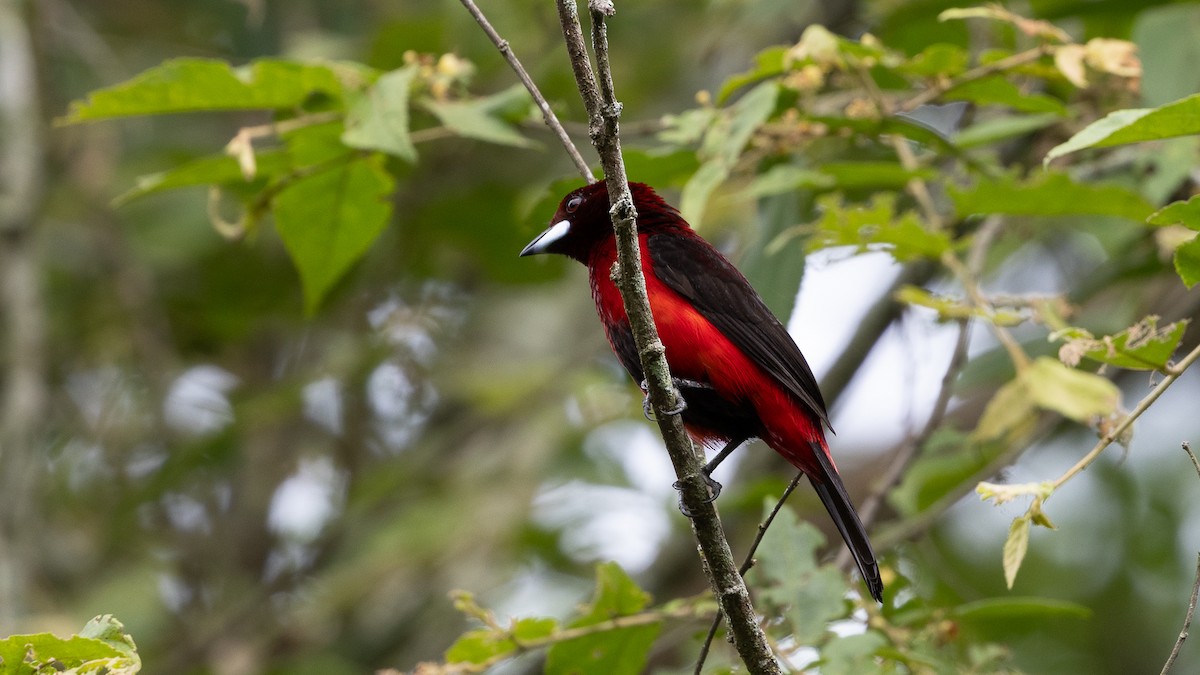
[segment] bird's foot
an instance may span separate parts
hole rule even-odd
[[[722,484],[712,478],[702,469],[701,474],[705,481],[709,491],[709,496],[702,503],[708,504],[716,500],[719,496],[723,488]],[[682,481],[675,481],[672,486],[681,493],[678,503],[678,507],[681,513],[689,519],[694,518],[694,514],[691,511],[684,503],[682,496]]]
[[[682,389],[713,389],[712,385],[694,380],[673,377],[672,381],[678,403],[676,407],[662,412],[668,416],[680,414],[687,409],[687,403],[681,392]],[[643,411],[646,418],[651,421],[655,421],[654,411],[649,398],[649,388],[646,380],[642,380],[639,384],[639,388],[644,392]]]

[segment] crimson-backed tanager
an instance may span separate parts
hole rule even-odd
[[[831,457],[824,433],[830,422],[816,379],[797,345],[742,274],[723,255],[693,231],[687,222],[648,185],[630,182],[637,218],[642,267],[651,310],[675,384],[686,404],[681,417],[690,435],[702,444],[725,447],[704,469],[706,479],[719,461],[747,439],[760,438],[808,477],[858,565],[871,596],[880,602],[883,588],[878,564],[865,531]],[[594,302],[612,349],[636,383],[645,381],[622,298],[609,273],[617,258],[607,187],[603,181],[571,191],[561,202],[550,227],[522,250],[521,256],[552,252],[576,259],[588,268]]]

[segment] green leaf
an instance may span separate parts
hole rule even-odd
[[[167,190],[204,185],[248,185],[252,182],[246,180],[236,159],[227,155],[222,154],[202,158],[185,163],[166,171],[137,177],[134,186],[114,199],[114,205],[120,206],[140,198]],[[257,172],[254,180],[261,183],[266,179],[284,174],[291,166],[287,154],[279,150],[269,150],[255,153]]]
[[[951,246],[948,234],[927,230],[920,219],[912,211],[896,214],[896,194],[884,192],[874,195],[867,205],[844,204],[838,195],[830,195],[817,200],[822,214],[816,225],[816,231],[809,243],[809,250],[838,246],[855,246],[862,252],[881,249],[890,251],[897,260],[903,261],[921,257],[937,258]]]
[[[661,622],[646,625],[620,628],[554,644],[548,651],[544,672],[550,675],[625,675],[634,675],[643,672],[650,650],[661,628]],[[591,605],[581,618],[571,623],[571,627],[588,626],[642,611],[649,604],[650,596],[637,586],[615,562],[596,565],[597,583],[595,596]]]
[[[926,47],[919,53],[909,59],[896,69],[901,72],[922,77],[952,77],[965,71],[971,61],[967,51],[958,46],[944,43],[936,43]]]
[[[334,71],[327,66],[306,64],[292,61],[263,59],[241,68],[233,68],[222,60],[182,58],[167,61],[121,84],[94,92],[84,101],[73,102],[62,123],[74,123],[130,116],[218,110],[271,109],[293,108],[301,105],[313,94],[322,94],[338,99],[342,94],[343,86]]]
[[[387,224],[391,216],[392,208],[389,198],[393,190],[393,179],[384,168],[383,155],[374,154],[296,180],[281,191],[272,204],[277,229],[300,274],[304,289],[306,311],[312,313],[332,286],[367,250]]]
[[[429,99],[422,100],[422,105],[437,117],[442,124],[458,135],[486,142],[519,147],[536,147],[536,143],[520,134],[514,127],[497,117],[496,112],[511,103],[513,94],[511,89],[495,95],[469,101],[442,102]]]
[[[515,653],[516,645],[507,633],[487,628],[469,631],[460,636],[445,652],[446,663],[464,663],[483,664],[501,655]]]
[[[643,610],[650,602],[650,595],[638,586],[616,562],[609,562],[596,565],[596,592],[588,612],[584,614],[583,620],[572,625],[586,625],[620,616],[635,614]]]
[[[418,65],[409,65],[382,75],[371,87],[354,99],[348,110],[341,140],[350,147],[386,152],[414,164],[418,155],[409,135],[409,97],[412,83],[418,72]]]
[[[1037,113],[1053,113],[1057,115],[1066,115],[1066,107],[1061,101],[1045,94],[1024,92],[1019,88],[1005,75],[997,75],[971,81],[947,91],[943,98],[947,100],[961,100],[968,101],[981,105],[1003,105],[1020,112]]]
[[[1116,412],[1120,402],[1120,389],[1109,380],[1095,374],[1069,368],[1058,360],[1050,357],[1040,357],[1020,375],[1033,402],[1041,408],[1054,411],[1078,422],[1086,424],[1096,417],[1106,417]]]
[[[688,150],[677,150],[668,152],[650,151],[633,148],[623,151],[627,174],[631,181],[647,183],[657,188],[674,185],[680,185],[700,167],[694,151]]]
[[[515,620],[511,631],[516,640],[526,641],[539,639],[548,637],[558,631],[558,621],[552,618],[529,617]]]
[[[1085,606],[1072,602],[1050,598],[1031,596],[1015,597],[989,598],[962,604],[952,610],[952,614],[956,619],[964,621],[978,621],[1004,619],[1032,620],[1046,618],[1063,618],[1086,619],[1092,615],[1092,610]]]
[[[783,609],[796,639],[805,644],[814,641],[824,633],[830,621],[843,617],[848,611],[843,596],[846,590],[845,578],[832,566],[819,566],[816,557],[816,550],[824,544],[824,536],[809,523],[802,521],[789,509],[781,509],[760,545],[755,575],[764,581],[757,584],[759,594],[766,602]],[[773,505],[767,502],[763,507],[767,513]]]
[[[718,123],[709,128],[703,143],[702,151],[706,156],[719,158],[731,165],[736,161],[755,131],[769,118],[774,109],[778,98],[779,86],[775,81],[762,83],[750,90],[724,112]]]
[[[1006,446],[998,443],[986,443],[972,444],[967,434],[951,429],[939,429],[927,443],[914,463],[905,473],[900,483],[888,495],[889,502],[903,515],[912,516],[922,511],[969,480],[996,458]]]
[[[876,631],[869,630],[864,633],[842,637],[833,640],[822,650],[819,671],[822,675],[861,675],[865,673],[886,672],[881,670],[876,658],[876,654],[888,646],[888,639]]]
[[[1038,216],[1101,215],[1119,216],[1142,222],[1155,208],[1138,194],[1120,186],[1108,184],[1095,185],[1076,183],[1065,173],[1049,172],[1024,181],[1012,176],[995,179],[981,179],[974,187],[965,189],[949,186],[948,191],[960,216],[979,214],[1000,214]]]
[[[754,199],[792,192],[802,189],[825,189],[834,187],[835,182],[834,178],[818,170],[804,168],[788,164],[781,164],[773,167],[758,176],[742,191],[738,193],[738,197]]]
[[[789,47],[785,46],[773,46],[765,49],[755,56],[755,67],[748,71],[730,77],[723,84],[717,96],[717,104],[723,104],[735,92],[746,86],[765,79],[777,76],[785,72],[785,60]]]
[[[1028,543],[1031,523],[1027,514],[1014,519],[1011,525],[1008,536],[1003,547],[1003,567],[1007,588],[1011,590],[1018,572],[1028,549]]]
[[[726,162],[720,159],[706,161],[685,184],[681,192],[680,205],[680,214],[695,228],[699,227],[702,220],[712,193],[729,175],[729,168]]]
[[[1175,269],[1187,288],[1191,288],[1200,282],[1200,238],[1195,238],[1179,246],[1176,250],[1174,256]]]
[[[1051,337],[1068,339],[1059,351],[1059,357],[1067,366],[1076,366],[1082,357],[1122,368],[1137,370],[1161,370],[1166,366],[1181,341],[1189,321],[1183,320],[1160,327],[1156,324],[1159,317],[1151,315],[1132,326],[1113,335],[1095,338],[1087,331],[1075,328],[1057,332]]]
[[[1033,424],[1035,407],[1028,391],[1028,385],[1024,378],[1019,377],[1006,383],[998,389],[985,408],[971,436],[973,441],[988,441],[1008,435],[1019,434]]]
[[[977,123],[962,130],[954,138],[954,143],[957,147],[965,149],[995,143],[1043,129],[1059,122],[1063,117],[1053,112],[1033,115],[1007,115]]]
[[[79,635],[66,639],[47,633],[11,636],[0,641],[0,673],[16,675],[54,673],[133,675],[139,672],[141,663],[132,639],[123,633],[123,626],[109,615],[103,615],[92,620]]]
[[[1098,148],[1189,135],[1200,134],[1200,94],[1196,94],[1156,108],[1118,110],[1089,125],[1063,143],[1053,148],[1047,153],[1044,162],[1048,163],[1054,159],[1082,149],[1094,147]]]
[[[98,640],[111,647],[125,656],[135,660],[140,664],[140,658],[137,654],[137,648],[131,635],[125,632],[125,626],[111,614],[103,614],[95,617],[89,621],[79,633],[78,637]]]
[[[820,165],[820,172],[832,178],[835,187],[845,190],[864,189],[902,189],[913,179],[931,180],[937,178],[938,174],[935,170],[925,167],[910,171],[895,162],[877,162],[862,161],[858,162],[828,162]]]
[[[1171,203],[1155,212],[1147,218],[1147,222],[1154,225],[1182,225],[1192,230],[1200,231],[1200,195],[1196,195],[1185,201],[1178,201]]]

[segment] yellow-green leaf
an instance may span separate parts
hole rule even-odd
[[[1048,357],[1039,357],[1022,375],[1026,390],[1036,405],[1044,409],[1055,411],[1066,417],[1085,424],[1095,417],[1105,417],[1116,412],[1120,402],[1120,389],[1108,379],[1095,374],[1069,368],[1056,359]]]
[[[1003,568],[1007,587],[1011,590],[1020,567],[1027,552],[1031,521],[1028,515],[1023,515],[1013,520],[1003,548]]]

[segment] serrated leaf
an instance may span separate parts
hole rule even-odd
[[[372,86],[355,98],[348,110],[341,139],[348,146],[361,149],[382,151],[412,163],[416,162],[417,154],[409,133],[409,97],[412,83],[418,72],[418,65],[409,65],[380,76]]]
[[[537,143],[523,136],[512,126],[497,116],[497,110],[508,106],[512,99],[511,89],[495,95],[474,100],[446,102],[429,99],[422,100],[422,105],[437,117],[442,124],[460,136],[486,142],[525,148],[536,147]]]
[[[86,100],[73,102],[62,123],[75,123],[120,117],[215,110],[280,109],[298,107],[313,94],[320,93],[336,98],[341,96],[343,87],[334,71],[326,66],[282,60],[263,59],[241,68],[233,68],[227,62],[211,59],[181,58],[167,61],[136,76],[126,82],[91,93]]]
[[[77,637],[99,640],[127,657],[136,660],[140,666],[140,658],[137,653],[137,647],[131,635],[125,632],[125,626],[111,614],[99,615],[88,621]]]
[[[1185,201],[1176,201],[1155,212],[1147,218],[1147,222],[1154,225],[1182,225],[1192,230],[1200,231],[1200,195],[1195,195]]]
[[[1066,335],[1068,339],[1059,352],[1060,359],[1068,366],[1076,365],[1082,357],[1113,366],[1135,370],[1159,370],[1165,367],[1176,350],[1187,328],[1188,320],[1182,320],[1161,327],[1157,325],[1158,317],[1151,315],[1134,325],[1113,335],[1096,338],[1081,329],[1071,329],[1067,331],[1058,331],[1055,335]]]
[[[1092,615],[1092,610],[1085,606],[1072,602],[1050,598],[1032,596],[1018,597],[990,598],[962,604],[952,610],[952,614],[956,619],[964,621],[1009,620],[1015,619],[1026,620],[1048,618],[1064,618],[1087,619]]]
[[[558,621],[552,618],[527,617],[515,620],[511,629],[512,635],[517,639],[523,641],[533,640],[547,637],[553,634],[558,628]]]
[[[1052,357],[1039,357],[1021,375],[1029,395],[1035,404],[1044,409],[1054,411],[1068,418],[1085,424],[1097,417],[1106,417],[1116,412],[1120,402],[1120,389],[1109,380],[1098,375],[1070,368]]]
[[[446,663],[465,663],[482,664],[498,656],[516,651],[516,645],[506,632],[489,629],[476,629],[463,634],[446,650],[445,655]]]
[[[136,653],[120,650],[99,639],[77,636],[66,639],[47,633],[25,635],[14,635],[0,641],[0,672],[7,673],[71,673],[81,674],[106,673],[110,675],[133,675],[140,670],[140,660]],[[9,664],[20,664],[9,669]]]
[[[1089,125],[1066,141],[1047,152],[1044,162],[1048,163],[1057,158],[1085,148],[1099,148],[1189,135],[1200,134],[1200,94],[1196,94],[1156,108],[1118,110]]]
[[[808,245],[809,251],[834,246],[855,246],[862,252],[881,249],[890,251],[895,258],[902,261],[918,258],[937,258],[951,246],[950,238],[944,233],[931,231],[925,228],[919,218],[910,211],[895,213],[895,193],[881,193],[873,196],[867,205],[843,204],[839,196],[829,196],[817,200],[822,214],[816,225],[816,231]]]
[[[616,675],[635,675],[643,671],[649,652],[661,628],[661,622],[645,625],[619,628],[555,644],[548,650],[544,672],[550,675],[603,675],[609,673]],[[588,626],[639,612],[649,603],[650,596],[637,586],[616,563],[602,563],[596,567],[597,585],[593,601],[582,617],[571,623],[571,627]]]
[[[1200,236],[1181,245],[1175,250],[1174,263],[1176,271],[1187,288],[1191,288],[1200,282]]]
[[[1015,518],[1011,525],[1008,536],[1003,547],[1003,567],[1007,588],[1011,590],[1018,572],[1028,549],[1028,543],[1031,523],[1029,517],[1025,515]]]
[[[304,289],[306,311],[312,313],[330,289],[367,250],[390,220],[392,209],[389,199],[395,182],[385,169],[382,155],[374,154],[298,179],[279,192],[273,202],[273,212],[277,229],[300,274]]]
[[[960,216],[983,214],[999,214],[1036,216],[1105,215],[1126,217],[1132,220],[1142,221],[1154,210],[1153,206],[1140,195],[1120,186],[1107,184],[1093,185],[1074,182],[1066,173],[1048,172],[1025,181],[1011,176],[994,179],[981,179],[975,186],[965,189],[950,186],[948,191]]]
[[[845,580],[837,570],[828,566],[818,566],[815,552],[824,542],[824,536],[809,523],[802,521],[789,509],[783,509],[777,515],[760,546],[755,574],[764,581],[756,585],[759,595],[765,601],[783,609],[795,638],[804,644],[817,639],[824,633],[829,622],[845,615],[847,608],[843,598],[846,588]]]
[[[841,637],[832,640],[821,650],[820,673],[824,675],[859,675],[880,671],[876,657],[880,652],[889,646],[887,638],[872,629],[863,633]],[[907,662],[912,659],[912,654],[906,651],[903,656],[903,661]]]

